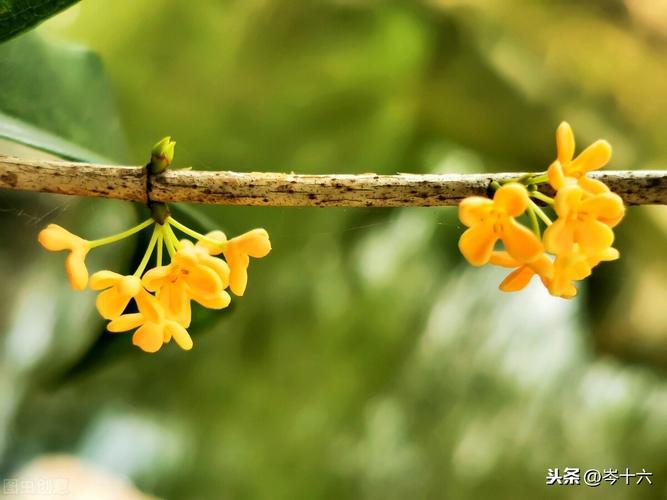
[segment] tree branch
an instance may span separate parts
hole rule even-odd
[[[225,205],[365,207],[449,206],[458,204],[463,198],[474,195],[485,196],[492,180],[502,181],[518,177],[522,173],[454,174],[408,174],[386,175],[369,174],[351,175],[336,174],[326,175],[307,175],[272,173],[243,173],[224,171],[196,171],[189,169],[174,169],[148,177],[147,169],[143,167],[111,166],[61,161],[30,160],[0,156],[0,188],[83,196],[112,198],[146,203],[149,197],[152,202],[182,202]],[[604,182],[629,205],[650,204],[667,204],[667,170],[593,172],[590,176]]]

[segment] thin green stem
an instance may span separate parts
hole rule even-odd
[[[546,173],[542,174],[536,175],[532,177],[526,181],[528,185],[529,184],[539,184],[544,183],[548,181],[548,177]]]
[[[105,245],[119,241],[128,237],[140,231],[154,223],[153,219],[150,218],[135,226],[125,231],[103,238],[98,239],[90,241],[89,245],[91,249],[100,246]]]
[[[178,238],[172,228],[170,224],[166,224],[166,230],[167,234],[176,250],[180,250],[181,246],[182,246]]]
[[[549,227],[552,223],[551,219],[547,216],[544,212],[534,201],[529,199],[529,205],[534,211],[537,216]]]
[[[157,224],[154,228],[152,235],[145,253],[137,269],[134,274],[134,276],[138,276],[140,277],[143,273],[151,257],[156,244],[158,238],[159,230]]]
[[[196,231],[191,229],[183,224],[177,221],[172,217],[168,217],[167,222],[172,225],[184,233],[190,236],[195,239],[204,241],[212,245],[220,247],[224,247],[227,242],[220,242],[206,236]]]
[[[536,216],[535,212],[532,206],[529,205],[527,208],[527,212],[530,219],[532,228],[535,235],[539,238],[541,238],[541,233],[538,220]]]
[[[171,259],[175,255],[176,251],[174,247],[173,241],[169,234],[168,227],[165,223],[164,232],[164,242],[167,249],[167,251]]]
[[[554,205],[554,199],[538,191],[530,192],[530,196],[550,205]]]
[[[158,225],[158,234],[156,246],[157,253],[156,254],[156,266],[158,267],[162,266],[163,249],[164,239],[164,225]]]

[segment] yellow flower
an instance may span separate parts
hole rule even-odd
[[[557,256],[553,262],[544,254],[534,261],[527,264],[522,264],[514,259],[506,252],[493,252],[489,263],[503,267],[516,269],[507,276],[500,285],[499,289],[506,292],[512,292],[522,290],[535,275],[539,276],[543,284],[552,295],[563,298],[573,298],[578,292],[572,281],[583,280],[591,274],[593,268],[602,261],[610,261],[618,258],[619,254],[616,249],[608,248],[601,254],[592,257],[586,255],[579,251],[578,245],[575,245],[574,251],[568,255],[562,256]]]
[[[192,339],[185,328],[175,320],[168,319],[162,306],[155,297],[142,288],[135,297],[139,312],[122,315],[112,320],[107,326],[108,331],[114,333],[129,331],[137,328],[132,338],[133,344],[150,353],[157,352],[163,344],[168,342],[173,338],[180,347],[185,350],[190,350],[193,345]]]
[[[611,157],[612,151],[610,144],[603,140],[596,141],[574,158],[575,148],[574,136],[570,125],[566,122],[562,122],[556,131],[557,153],[557,159],[549,168],[547,172],[549,181],[554,189],[559,190],[568,184],[577,183],[587,191],[597,194],[609,191],[608,187],[600,181],[588,178],[586,174],[591,171],[600,169],[608,163]]]
[[[578,244],[582,253],[586,255],[593,256],[601,254],[613,244],[614,234],[611,227],[619,223],[625,211],[621,198],[616,194],[609,192],[592,195],[585,192],[583,188],[578,185],[570,185],[561,189],[556,195],[554,206],[558,219],[544,232],[544,240],[545,248],[550,252],[560,256],[569,254],[572,250],[574,245]]]
[[[551,260],[544,254],[540,255],[537,259],[529,263],[522,263],[513,258],[506,251],[494,251],[491,256],[490,263],[499,266],[509,268],[516,268],[503,280],[499,286],[500,290],[506,292],[513,292],[521,290],[529,283],[533,276],[538,275],[545,285],[552,276],[553,272],[553,265]]]
[[[579,245],[575,244],[572,252],[567,255],[558,255],[554,262],[554,269],[552,278],[546,284],[549,290],[552,295],[564,298],[572,298],[577,294],[577,290],[572,281],[580,281],[591,275],[593,268],[603,261],[611,261],[619,258],[619,254],[617,250],[613,248],[608,248],[599,254],[593,256],[587,255],[580,250]]]
[[[222,251],[230,269],[229,285],[231,290],[235,295],[239,296],[243,295],[247,285],[247,271],[249,264],[249,257],[257,258],[261,258],[267,255],[271,250],[271,245],[268,233],[263,229],[254,229],[230,240],[222,247]]]
[[[85,263],[85,258],[90,248],[89,242],[71,233],[62,227],[55,224],[50,224],[38,234],[38,242],[45,248],[50,251],[56,251],[69,250],[69,254],[66,259],[66,270],[72,288],[76,290],[81,290],[85,289],[88,281],[88,272]]]
[[[462,223],[469,227],[462,235],[459,241],[459,248],[464,257],[474,266],[480,266],[485,264],[490,260],[496,242],[501,239],[507,251],[513,258],[522,263],[530,262],[538,258],[543,251],[543,246],[535,234],[514,220],[514,217],[521,215],[527,208],[529,201],[527,190],[523,185],[516,183],[510,183],[501,187],[496,191],[492,200],[481,197],[470,197],[463,200],[459,208],[459,217]]]
[[[103,270],[93,274],[90,280],[90,287],[94,290],[103,290],[98,296],[96,302],[97,309],[102,317],[106,319],[114,319],[121,315],[127,306],[131,299],[138,295],[141,290],[142,286],[140,278],[136,276],[126,276],[107,270]]]
[[[229,278],[229,268],[223,260],[211,256],[202,248],[197,247],[187,240],[181,240],[181,249],[177,251],[169,265],[153,268],[144,274],[142,281],[147,290],[156,292],[160,302],[167,312],[168,317],[177,321],[185,327],[189,326],[191,319],[190,299],[194,300],[204,306],[213,309],[220,309],[228,306],[231,300],[228,293],[223,290],[228,286]]]

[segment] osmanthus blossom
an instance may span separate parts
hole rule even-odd
[[[622,200],[599,180],[589,178],[587,174],[607,164],[611,157],[611,147],[605,140],[596,141],[575,158],[574,136],[570,125],[563,121],[556,133],[557,159],[551,164],[546,173],[523,176],[511,182],[497,186],[492,200],[479,197],[466,198],[460,203],[459,215],[461,222],[469,227],[460,237],[459,246],[464,257],[473,265],[478,266],[488,263],[514,270],[500,283],[500,290],[510,292],[522,290],[536,275],[552,295],[563,298],[573,298],[577,293],[575,283],[591,275],[593,268],[602,262],[619,259],[619,253],[612,245],[614,241],[613,229],[623,218],[625,210]],[[539,186],[548,182],[556,192],[554,199],[539,191]],[[556,218],[553,222],[538,203],[552,206]],[[531,230],[515,219],[523,213],[530,222]],[[502,241],[505,250],[496,250],[498,240]],[[543,221],[546,228],[543,232],[538,221]]]
[[[572,252],[573,245],[578,244],[581,252],[586,255],[599,255],[612,246],[614,239],[614,234],[612,228],[620,222],[625,210],[621,198],[616,194],[609,192],[597,194],[590,194],[578,185],[567,185],[558,192],[555,198],[554,209],[559,218],[545,230],[544,235],[545,248],[550,252],[557,255],[567,255]]]
[[[460,205],[459,214],[461,222],[470,228],[464,232],[459,241],[459,247],[462,253],[473,266],[480,266],[488,263],[497,240],[501,240],[509,254],[519,262],[530,262],[536,259],[543,251],[542,244],[535,234],[515,220],[515,217],[522,215],[528,207],[529,201],[528,192],[524,186],[518,183],[510,183],[501,187],[496,191],[492,200],[481,197],[470,197],[463,200]]]
[[[555,190],[560,190],[568,184],[577,183],[584,189],[591,193],[600,193],[609,191],[608,187],[601,181],[589,178],[587,174],[603,167],[610,161],[612,154],[611,144],[604,140],[599,140],[590,145],[575,158],[575,141],[572,129],[567,122],[562,122],[559,126],[556,133],[557,158],[549,167],[547,171],[548,180]]]
[[[210,309],[222,309],[230,305],[231,299],[227,288],[237,295],[243,295],[247,284],[247,272],[251,257],[258,258],[266,256],[272,250],[268,234],[264,229],[255,229],[228,241],[223,231],[213,231],[204,235],[175,220],[164,203],[149,203],[152,217],[123,232],[95,240],[87,240],[75,235],[58,225],[50,224],[39,233],[38,240],[45,249],[52,251],[67,250],[66,269],[71,286],[76,290],[84,290],[89,284],[91,289],[100,292],[96,300],[96,307],[101,316],[108,321],[107,331],[116,333],[134,330],[132,342],[146,352],[156,352],[173,338],[182,349],[189,350],[194,346],[187,329],[191,322],[191,301]],[[143,258],[133,274],[125,275],[109,270],[98,271],[89,279],[85,258],[89,251],[99,246],[111,244],[129,237],[149,227],[153,226],[153,232]],[[146,168],[149,174],[158,174],[168,168],[173,159],[175,143],[167,136],[153,147],[150,161]],[[178,230],[196,241],[177,238],[174,229]],[[128,312],[133,301],[138,312]],[[155,253],[154,267],[148,267]],[[169,261],[163,263],[164,249]]]
[[[91,289],[100,292],[96,300],[96,306],[102,318],[109,320],[107,331],[114,333],[135,330],[131,341],[146,352],[155,352],[172,339],[184,350],[192,349],[193,343],[187,330],[191,321],[191,301],[210,309],[222,309],[230,305],[231,298],[226,290],[233,283],[232,291],[241,296],[246,288],[249,257],[261,258],[267,255],[271,249],[268,233],[263,229],[256,229],[227,241],[223,232],[214,231],[205,235],[197,232],[168,216],[162,224],[150,219],[124,232],[97,240],[87,241],[52,223],[39,233],[38,240],[48,251],[69,250],[65,267],[72,287],[76,290],[83,290],[89,285]],[[84,260],[88,251],[95,247],[115,243],[153,225],[153,233],[141,263],[132,275],[124,275],[108,270],[95,272],[89,279]],[[174,227],[197,241],[178,239],[174,232]],[[128,307],[134,301],[138,312],[127,312]],[[154,253],[156,266],[146,269]],[[166,249],[169,262],[163,264],[163,249]],[[226,261],[216,255],[225,255]]]
[[[135,313],[123,314],[111,320],[107,326],[108,331],[114,333],[124,332],[136,329],[132,337],[133,344],[150,353],[157,352],[164,343],[168,343],[173,338],[182,349],[189,350],[193,347],[192,339],[184,326],[177,321],[168,317],[169,311],[162,307],[156,297],[142,288],[134,298],[139,312]]]

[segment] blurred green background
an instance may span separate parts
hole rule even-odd
[[[667,260],[667,208],[633,207],[616,233],[622,260],[600,266],[572,302],[552,298],[537,284],[510,296],[496,290],[505,271],[466,266],[455,245],[462,230],[454,208],[377,209],[200,207],[202,212],[229,235],[264,226],[271,236],[274,252],[251,265],[248,291],[224,312],[195,315],[193,351],[185,354],[172,344],[150,356],[131,346],[129,335],[110,338],[94,310],[94,292],[75,293],[67,287],[62,256],[45,253],[35,242],[38,229],[54,221],[92,239],[132,225],[143,209],[119,202],[2,191],[0,209],[0,473],[10,479],[35,458],[53,454],[75,455],[157,497],[197,499],[368,499],[667,498]],[[663,168],[667,163],[667,2],[650,0],[520,1],[241,0],[185,2],[174,0],[84,0],[32,31],[0,45],[0,134],[12,139],[0,143],[0,153],[43,157],[28,145],[42,145],[61,156],[100,155],[120,163],[142,164],[155,141],[168,134],[177,140],[176,166],[244,171],[291,171],[302,173],[541,171],[555,158],[554,131],[561,119],[571,122],[581,146],[604,137],[615,147],[611,168]],[[645,469],[653,473],[653,485],[545,486],[547,468]],[[139,241],[91,253],[90,268],[134,269]],[[69,142],[38,134],[43,129]]]

